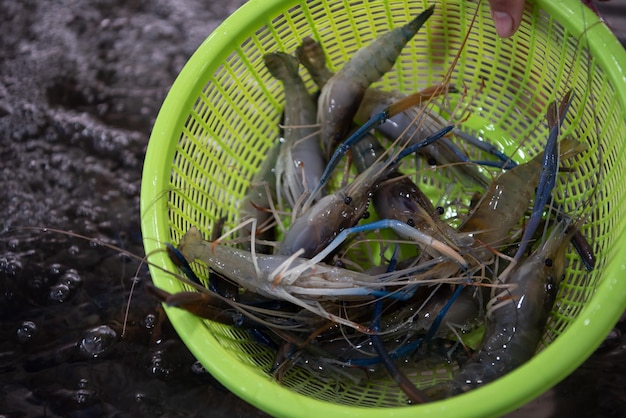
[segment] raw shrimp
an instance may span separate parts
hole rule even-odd
[[[426,21],[434,13],[434,6],[431,6],[406,25],[386,33],[375,40],[368,46],[360,49],[351,58],[337,73],[328,80],[322,89],[318,103],[318,119],[321,129],[321,139],[326,157],[330,157],[337,143],[343,140],[352,125],[352,119],[358,108],[364,93],[369,86],[392,68],[406,43],[411,39]]]
[[[546,322],[555,300],[558,289],[565,272],[565,252],[572,232],[567,233],[569,224],[563,221],[555,225],[546,241],[526,259],[516,265],[503,284],[507,287],[494,299],[500,306],[492,306],[488,317],[485,334],[478,353],[454,376],[453,380],[428,390],[429,395],[436,399],[462,393],[492,381],[514,369],[532,357],[536,350],[544,329]]]
[[[368,207],[371,194],[379,182],[395,170],[401,154],[407,151],[405,150],[395,156],[390,157],[385,161],[378,161],[369,167],[355,178],[351,183],[332,194],[326,196],[310,207],[298,218],[293,223],[287,231],[279,249],[279,254],[287,255],[302,251],[302,257],[311,258],[327,246],[342,230],[354,226],[362,217]],[[450,127],[416,145],[426,144],[436,140],[447,133]]]
[[[319,182],[324,169],[325,163],[319,140],[319,129],[316,123],[317,108],[298,72],[299,63],[296,57],[280,52],[276,52],[264,55],[264,61],[269,72],[283,84],[285,100],[284,113],[284,139],[280,147],[280,153],[276,162],[276,188],[278,203],[281,204],[283,195],[291,208],[295,208],[303,193],[310,193]]]
[[[365,332],[368,328],[329,312],[316,299],[325,299],[332,300],[342,297],[365,299],[371,298],[372,290],[379,289],[383,286],[376,277],[335,267],[312,263],[308,260],[295,256],[273,255],[261,255],[255,256],[249,252],[203,240],[198,230],[192,226],[181,240],[178,247],[183,256],[190,262],[200,260],[219,274],[236,283],[241,287],[265,297],[287,301],[319,315],[324,318]]]
[[[246,193],[239,205],[239,220],[246,225],[241,230],[240,234],[243,239],[242,247],[250,251],[252,228],[255,224],[257,229],[254,231],[256,238],[256,252],[261,253],[271,253],[273,248],[258,242],[264,240],[273,240],[274,236],[274,217],[272,209],[276,194],[275,186],[276,184],[275,167],[280,149],[280,143],[277,143],[271,147],[266,157],[263,161],[258,171],[254,175]],[[251,219],[256,219],[255,223],[250,222],[246,223],[244,222]]]
[[[309,332],[319,327],[321,322],[325,320],[315,315],[304,315],[300,312],[294,312],[290,304],[282,303],[290,306],[274,306],[268,307],[264,306],[263,301],[255,300],[251,302],[236,302],[232,301],[201,287],[196,288],[200,291],[185,291],[171,294],[149,284],[148,290],[161,302],[168,306],[182,309],[202,318],[254,332],[264,329],[279,330],[289,330],[301,332]]]
[[[520,245],[514,258],[517,262],[524,253],[529,244],[530,239],[535,232],[541,220],[544,209],[552,194],[558,173],[559,156],[557,150],[559,147],[558,139],[560,131],[560,127],[564,119],[571,102],[570,98],[571,91],[564,96],[559,110],[553,101],[548,108],[547,116],[549,131],[545,151],[544,151],[538,180],[536,196],[534,201],[531,215],[528,221],[521,240]]]
[[[375,129],[388,139],[394,141],[402,135],[411,138],[425,137],[437,131],[448,124],[446,120],[428,108],[420,107],[411,107],[380,122]],[[468,158],[460,158],[447,137],[422,149],[419,153],[441,165],[449,165],[457,174],[457,179],[471,186],[478,185],[486,188],[488,184],[486,177],[472,164],[454,164],[452,163],[466,162]],[[296,55],[321,90],[334,73],[327,68],[325,55],[321,45],[307,36],[296,50]],[[371,87],[366,90],[354,119],[357,124],[364,124],[372,117],[384,111],[396,102],[407,97],[399,92],[388,92]],[[434,94],[444,94],[453,90],[450,86],[436,86],[420,91],[423,101],[427,100]],[[469,139],[467,134],[455,128],[453,133]],[[479,139],[473,139],[472,144],[480,144]],[[493,153],[495,148],[491,147],[488,151]]]
[[[495,180],[476,206],[460,227],[460,231],[470,233],[487,246],[497,246],[504,243],[510,232],[519,222],[526,211],[534,194],[541,171],[543,153],[536,156],[531,160],[503,173]],[[578,141],[571,138],[564,138],[560,143],[560,158],[563,160],[574,157],[585,150],[586,146]]]
[[[447,120],[428,107],[415,106],[393,115],[374,128],[386,138],[393,141],[399,137],[416,138],[427,136],[449,124]],[[478,169],[476,165],[463,158],[456,152],[452,143],[447,137],[427,147],[419,152],[429,160],[434,160],[439,166],[448,166],[455,174],[455,179],[470,187],[477,185],[487,188],[488,182],[486,176]],[[364,124],[371,118],[383,111],[388,107],[399,100],[406,98],[403,94],[383,91],[370,88],[366,92],[354,120],[359,124]],[[456,127],[451,133],[466,139],[472,138]],[[470,142],[479,147],[481,143],[477,138]],[[493,154],[498,152],[493,147],[489,147],[488,151]],[[439,94],[446,93],[446,88],[440,88]],[[433,89],[421,91],[425,95]],[[503,158],[502,154],[498,154],[499,159]],[[482,144],[488,147],[487,142]]]
[[[450,242],[452,246],[458,248],[471,246],[474,242],[472,238],[466,234],[458,232],[448,224],[440,220],[439,214],[430,200],[412,180],[398,171],[393,171],[381,182],[372,194],[372,203],[379,217],[383,219],[394,219],[399,220],[439,240]],[[369,134],[354,146],[353,159],[357,172],[361,173],[383,156],[385,151],[375,136]]]

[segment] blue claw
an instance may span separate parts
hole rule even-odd
[[[428,330],[427,333],[422,342],[423,343],[419,348],[425,347],[428,345],[435,335],[439,328],[443,319],[456,299],[457,299],[461,292],[466,286],[462,284],[456,287],[456,289],[446,304],[438,313],[435,319]]]
[[[568,110],[571,105],[574,96],[573,93],[567,102],[563,111],[559,118],[550,129],[543,157],[541,172],[538,183],[536,195],[530,218],[523,233],[520,245],[514,257],[518,262],[528,247],[531,238],[540,224],[545,207],[551,197],[552,191],[556,183],[558,172],[558,138],[563,121]]]
[[[453,133],[458,136],[459,136],[467,142],[497,157],[500,161],[493,161],[485,160],[477,161],[471,160],[451,141],[446,141],[446,145],[461,162],[471,163],[486,166],[508,170],[513,168],[518,165],[515,161],[496,149],[494,146],[484,142],[470,135],[468,135],[457,129],[455,129]],[[478,146],[476,143],[485,144],[484,146]]]
[[[197,284],[203,285],[200,280],[194,272],[188,262],[178,249],[171,244],[166,243],[166,248],[168,255],[170,259],[183,273],[188,279]]]

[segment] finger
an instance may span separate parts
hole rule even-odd
[[[491,14],[494,21],[497,34],[501,37],[510,37],[516,32],[520,25],[525,3],[525,0],[489,0],[491,10]]]

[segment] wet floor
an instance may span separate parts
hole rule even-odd
[[[142,162],[151,127],[168,88],[197,45],[243,1],[148,0],[58,0],[54,2],[0,0],[0,167],[2,174],[0,199],[0,417],[163,416],[266,416],[226,391],[200,367],[175,334],[158,305],[145,291],[150,276],[137,260],[104,246],[109,243],[133,254],[142,254],[139,226],[139,193]],[[575,411],[588,416],[626,416],[626,320],[622,320],[597,353],[564,382],[517,413],[548,417],[567,416]],[[621,40],[626,32],[624,1],[600,3]],[[85,240],[33,227],[55,228],[89,236],[93,240]],[[134,284],[133,298],[124,327],[127,299]]]

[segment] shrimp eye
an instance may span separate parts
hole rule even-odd
[[[444,208],[442,206],[438,206],[437,205],[436,210],[439,215],[443,215],[444,213]]]
[[[546,258],[544,263],[547,267],[551,267],[553,264],[553,260],[550,258]]]
[[[410,226],[413,227],[415,226],[415,224],[414,220],[409,218],[406,223]]]
[[[362,216],[363,219],[367,219],[371,216],[370,215],[369,211],[365,211]]]
[[[348,205],[352,202],[352,198],[350,196],[346,196],[344,200],[344,202],[347,206]]]
[[[437,161],[433,158],[431,158],[433,157],[429,158],[427,162],[428,162],[429,165],[433,166],[437,165]]]

